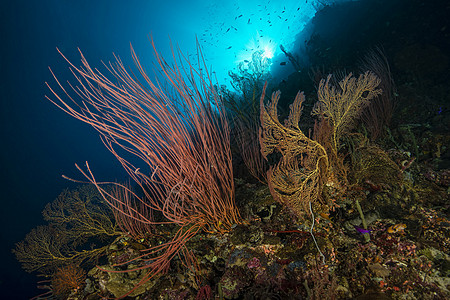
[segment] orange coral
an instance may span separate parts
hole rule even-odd
[[[135,75],[128,70],[119,58],[107,66],[112,81],[96,68],[92,68],[82,54],[82,67],[77,67],[70,63],[78,85],[70,85],[79,98],[75,99],[54,76],[66,100],[48,85],[54,99],[47,98],[68,114],[92,126],[99,132],[106,147],[118,160],[142,193],[141,197],[126,185],[113,183],[121,192],[112,192],[104,189],[104,182],[97,181],[87,162],[85,171],[76,165],[85,177],[96,186],[106,202],[113,208],[122,227],[135,237],[155,225],[173,224],[179,227],[171,240],[149,248],[143,256],[150,263],[133,269],[108,271],[113,272],[130,272],[144,269],[148,272],[138,285],[142,285],[158,274],[164,273],[169,268],[171,260],[178,254],[188,267],[196,268],[192,253],[187,248],[186,243],[200,231],[224,233],[231,230],[234,224],[242,223],[235,201],[230,134],[230,129],[221,97],[207,70],[200,48],[198,49],[199,69],[194,67],[187,56],[178,51],[173,51],[174,62],[172,66],[163,59],[152,42],[156,60],[165,82],[150,79],[132,48],[132,55],[138,70],[145,82],[138,82]],[[140,166],[136,166],[119,153],[118,147],[139,158]],[[164,219],[153,219],[153,212],[162,215]],[[136,287],[121,297],[128,296]]]
[[[52,281],[51,280],[54,295],[59,296],[67,296],[72,292],[81,288],[84,282],[86,275],[84,270],[77,266],[73,265],[69,265],[58,269],[53,276]]]

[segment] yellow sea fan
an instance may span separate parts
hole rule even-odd
[[[355,120],[359,118],[363,109],[369,104],[371,99],[382,93],[381,89],[377,88],[380,83],[380,79],[373,73],[368,71],[356,78],[350,73],[340,81],[337,86],[331,84],[332,75],[329,75],[326,80],[322,79],[319,85],[318,92],[318,101],[313,109],[312,114],[328,120],[332,129],[332,141],[333,151],[337,152],[339,148],[339,141],[343,135],[353,127]]]
[[[309,138],[303,133],[298,125],[302,109],[302,104],[304,100],[304,94],[299,92],[290,108],[290,114],[283,124],[279,121],[277,111],[277,106],[280,95],[279,91],[272,94],[271,101],[265,106],[263,102],[265,93],[265,87],[261,99],[261,117],[260,140],[262,155],[266,158],[271,153],[276,151],[281,153],[282,157],[278,163],[270,168],[267,175],[269,187],[274,199],[289,208],[295,215],[304,220],[308,211],[309,203],[316,204],[319,198],[323,183],[327,179],[328,165],[328,158],[325,149],[316,141]]]

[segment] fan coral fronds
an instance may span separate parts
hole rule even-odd
[[[319,85],[318,92],[318,101],[313,109],[312,114],[328,120],[332,129],[332,143],[334,152],[337,153],[339,149],[339,142],[342,137],[352,129],[356,120],[360,117],[363,110],[370,102],[371,99],[381,94],[382,90],[377,88],[380,83],[380,79],[373,73],[368,71],[356,78],[350,73],[346,76],[335,86],[331,84],[332,75],[330,74],[326,80],[322,79]]]
[[[278,201],[292,210],[299,218],[304,220],[310,204],[315,205],[314,209],[320,209],[320,204],[328,204],[321,199],[322,189],[325,183],[334,186],[339,190],[343,190],[342,186],[347,183],[347,168],[344,164],[343,156],[339,153],[341,140],[345,135],[349,133],[364,108],[369,104],[371,99],[382,92],[377,87],[381,81],[372,72],[366,72],[356,79],[351,73],[343,78],[336,87],[331,84],[332,75],[321,81],[318,90],[318,100],[311,114],[319,117],[320,122],[316,123],[314,135],[316,140],[307,137],[301,130],[299,125],[304,97],[303,93],[299,92],[290,108],[290,115],[283,126],[278,119],[277,106],[280,95],[279,91],[272,94],[272,98],[268,105],[263,105],[265,89],[261,98],[261,122],[260,137],[261,151],[265,159],[270,154],[276,151],[283,155],[279,162],[268,171],[268,181],[273,197]]]
[[[268,171],[268,181],[271,192],[275,199],[284,205],[288,207],[299,217],[303,218],[304,213],[308,211],[309,202],[314,203],[319,199],[322,186],[327,177],[329,163],[327,154],[323,146],[317,142],[307,137],[299,128],[299,123],[304,97],[303,93],[299,92],[290,108],[290,115],[283,126],[278,119],[277,112],[277,106],[280,96],[280,91],[273,93],[271,102],[267,105],[263,103],[265,92],[265,88],[261,100],[261,119],[262,127],[260,130],[260,141],[262,154],[266,158],[270,154],[276,150],[282,154],[282,158],[279,163]]]

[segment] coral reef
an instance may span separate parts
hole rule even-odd
[[[278,119],[277,105],[280,97],[280,92],[273,93],[271,102],[267,106],[263,104],[265,89],[261,98],[261,126],[260,135],[261,151],[265,158],[276,150],[283,155],[279,163],[270,169],[267,176],[270,189],[275,199],[291,209],[291,210],[300,220],[305,221],[305,213],[309,214],[308,205],[313,204],[316,211],[323,211],[325,210],[316,204],[326,204],[332,207],[333,203],[321,197],[323,186],[344,187],[347,183],[347,166],[343,166],[342,141],[350,132],[364,108],[369,104],[371,99],[380,94],[381,90],[376,88],[381,81],[373,73],[367,72],[356,78],[350,73],[335,85],[331,85],[332,75],[321,81],[318,88],[318,100],[311,114],[319,117],[320,125],[315,127],[316,140],[307,137],[300,128],[299,124],[304,98],[304,94],[299,92],[290,108],[290,115],[283,126]]]
[[[246,120],[230,132],[231,144],[219,149],[213,140],[200,146],[201,134],[186,137],[204,154],[199,164],[185,162],[187,156],[161,167],[139,168],[122,161],[132,179],[145,179],[138,193],[125,183],[93,200],[108,201],[116,211],[115,216],[106,205],[94,206],[79,194],[68,192],[64,194],[69,201],[49,205],[44,214],[50,225],[36,228],[14,250],[25,269],[44,273],[49,280],[38,284],[49,292],[44,295],[70,299],[199,299],[450,299],[450,223],[449,212],[450,126],[447,56],[442,46],[430,45],[430,40],[414,41],[414,34],[408,37],[409,45],[395,35],[397,26],[385,53],[392,57],[396,81],[395,90],[386,58],[369,55],[363,69],[374,71],[358,76],[323,76],[324,72],[315,71],[318,101],[314,107],[308,91],[306,72],[294,74],[280,85],[284,93],[274,92],[268,104],[260,94],[271,90],[260,81],[266,77],[251,77],[246,71],[234,75],[235,83],[241,85],[244,98],[234,98],[235,113],[227,117]],[[330,63],[330,68],[360,69],[354,58],[374,45],[363,43],[364,51],[356,46],[373,35],[351,36],[352,49],[343,54],[339,52],[343,42],[338,34],[335,44],[329,45],[324,37],[317,34],[307,42],[312,62],[319,64]],[[179,138],[150,150],[142,145],[152,142],[144,130],[128,139],[139,146],[136,151],[147,162],[168,152],[149,152],[178,146]],[[414,25],[409,18],[412,9],[405,5],[394,19],[374,22],[389,29],[405,14],[405,28]],[[194,201],[218,199],[216,192],[226,196],[226,205],[199,205]],[[220,97],[228,97],[225,90],[215,91],[208,83],[202,87],[219,103]],[[207,110],[206,119],[215,121],[209,129],[228,129]],[[147,201],[140,193],[163,195],[148,206],[139,206]],[[117,157],[112,145],[124,135],[106,135],[107,145]],[[178,129],[183,122],[160,127],[156,121],[155,130]],[[159,99],[168,113],[177,112],[169,101]],[[416,9],[430,7],[430,2],[410,1]],[[292,101],[300,86],[307,94],[298,93],[290,109],[282,101]],[[214,160],[215,154],[225,154],[223,165]],[[262,150],[258,145],[257,131],[260,120],[262,124],[260,136]],[[434,34],[447,34],[448,27],[440,27]],[[225,206],[217,219],[210,213]],[[78,262],[85,272],[70,270]],[[285,111],[289,112],[285,123],[280,122]],[[173,175],[172,180],[162,181],[165,174]],[[100,248],[102,256],[88,254]],[[97,183],[89,169],[87,178]],[[264,174],[268,164],[272,165],[266,178]],[[395,111],[390,102],[394,96],[396,101]],[[92,86],[108,84],[100,80]],[[194,127],[188,127],[186,132],[196,132]],[[215,180],[225,178],[224,186]],[[98,76],[83,69],[85,75]],[[134,114],[146,109],[138,106]],[[85,221],[100,220],[101,225]],[[286,86],[296,90],[285,93]],[[162,202],[170,205],[157,208]],[[261,104],[258,112],[257,98]]]

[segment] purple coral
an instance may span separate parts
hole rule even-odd
[[[247,267],[250,269],[257,268],[261,267],[261,263],[259,259],[256,257],[254,257],[247,263]]]

